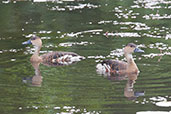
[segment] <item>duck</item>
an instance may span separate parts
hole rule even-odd
[[[35,51],[31,57],[30,60],[32,62],[43,63],[44,65],[51,66],[58,66],[69,65],[76,62],[81,61],[83,59],[85,59],[85,57],[81,56],[76,53],[72,52],[67,52],[57,51],[46,53],[42,55],[39,55],[40,50],[42,46],[42,42],[41,38],[35,35],[33,36],[29,39],[29,40],[22,43],[24,45],[31,44],[35,47]]]
[[[125,58],[126,58],[126,63],[125,61],[113,60],[109,59],[107,60],[103,60],[100,64],[99,62],[96,66],[96,71],[101,74],[106,74],[111,75],[109,74],[120,75],[118,76],[123,75],[135,73],[136,74],[140,72],[133,58],[132,54],[137,52],[140,53],[144,53],[144,50],[142,50],[135,45],[137,44],[132,43],[128,43],[124,48],[123,50]]]

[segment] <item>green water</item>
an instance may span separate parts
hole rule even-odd
[[[156,103],[171,100],[171,75],[170,66],[171,44],[170,37],[171,25],[170,21],[171,15],[170,11],[171,3],[165,0],[161,1],[135,0],[98,0],[62,1],[46,2],[21,1],[6,1],[4,0],[0,2],[0,91],[0,114],[70,114],[74,113],[83,114],[135,114],[142,111],[145,113],[148,111],[164,111],[169,113],[171,105],[164,107]],[[125,96],[124,91],[128,81],[126,80],[116,80],[97,73],[95,67],[98,62],[105,59],[118,59],[123,60],[122,47],[131,42],[137,44],[140,48],[144,50],[145,54],[133,54],[137,65],[141,71],[131,89],[135,92],[143,92],[144,95],[131,99]],[[75,52],[87,58],[73,65],[58,67],[50,67],[40,64],[39,68],[40,72],[40,81],[38,86],[33,85],[31,80],[35,74],[35,70],[32,66],[29,60],[33,51],[33,46],[25,46],[21,45],[22,42],[28,40],[33,33],[39,36],[43,39],[43,46],[41,50],[41,54],[51,51],[68,51]],[[27,83],[23,80],[26,79]]]

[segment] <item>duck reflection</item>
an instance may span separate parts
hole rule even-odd
[[[134,84],[135,84],[138,77],[139,73],[133,73],[121,74],[123,75],[116,73],[105,72],[107,73],[103,72],[100,72],[98,69],[97,72],[97,73],[101,75],[103,75],[103,76],[108,78],[108,80],[117,81],[127,80],[127,82],[124,89],[124,96],[130,100],[134,100],[138,97],[146,95],[145,94],[145,92],[143,91],[134,91]]]
[[[43,78],[41,74],[41,72],[39,68],[39,64],[40,66],[41,62],[30,61],[30,64],[31,62],[33,69],[34,67],[35,72],[34,76],[30,77],[25,77],[23,78],[23,82],[32,86],[42,87],[41,86],[42,83],[43,79],[42,81]],[[48,63],[50,64],[46,63],[46,64],[43,63],[41,64],[49,67],[64,66],[68,66],[69,63],[70,65],[76,63],[74,60],[72,63],[70,61],[67,65],[66,61],[65,64],[58,64],[54,63],[56,64]]]
[[[132,74],[134,73],[130,74],[127,74],[127,81],[126,85],[124,89],[124,96],[128,98],[130,100],[134,100],[138,97],[140,96],[144,96],[145,94],[145,92],[143,91],[134,91],[134,85],[136,82],[138,75],[139,74],[134,74],[136,73]]]
[[[31,62],[32,65],[35,71],[35,73],[33,77],[25,77],[23,80],[23,82],[28,84],[32,86],[42,87],[41,86],[42,82],[42,78],[43,78],[41,75],[41,73],[39,67],[40,63],[38,62]]]

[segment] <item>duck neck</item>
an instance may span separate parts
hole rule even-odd
[[[128,65],[128,71],[133,72],[134,72],[133,70],[137,71],[136,72],[139,71],[137,66],[135,62],[134,61],[132,54],[125,53],[125,55]]]
[[[41,46],[35,46],[35,51],[31,58],[31,61],[34,62],[41,62],[42,60],[40,56],[39,55],[39,51],[40,53]]]
[[[35,55],[39,56],[39,51],[40,53],[41,46],[35,46],[35,51],[33,55]]]
[[[132,54],[125,53],[125,56],[128,63],[129,64],[135,63],[133,59]]]

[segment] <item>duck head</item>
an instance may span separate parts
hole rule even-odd
[[[139,48],[133,43],[129,43],[129,45],[128,43],[124,49],[124,53],[131,54],[135,52],[144,53],[144,51]]]
[[[41,37],[35,36],[32,37],[32,38],[27,41],[26,41],[21,44],[26,45],[27,44],[31,44],[37,47],[41,47],[42,46],[42,42],[40,38]]]

